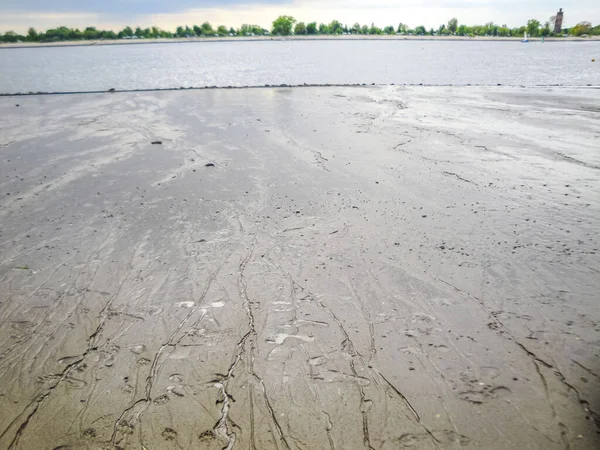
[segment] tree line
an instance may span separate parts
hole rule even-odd
[[[177,38],[194,37],[213,37],[257,35],[264,35],[267,31],[256,25],[244,25],[238,29],[221,26],[214,28],[210,23],[206,22],[200,26],[196,25],[192,27],[186,26],[180,26],[173,32],[161,29],[155,26],[141,29],[141,27],[133,28],[128,26],[118,32],[111,30],[100,30],[95,27],[87,27],[82,31],[77,28],[70,28],[63,26],[51,29],[38,33],[35,28],[30,28],[25,36],[8,30],[4,35],[0,34],[0,42],[50,42],[92,40],[137,39]]]
[[[350,27],[335,20],[328,24],[323,24],[298,22],[292,16],[280,16],[273,24],[272,33],[279,35],[374,35],[453,36],[496,36],[500,37],[523,36],[526,31],[532,37],[555,36],[569,36],[600,35],[600,25],[593,27],[590,22],[582,22],[571,28],[562,29],[559,34],[554,33],[554,22],[553,17],[543,24],[535,19],[529,20],[526,25],[515,28],[510,28],[506,25],[498,25],[492,22],[481,25],[470,26],[459,23],[456,18],[450,19],[447,24],[442,24],[436,29],[432,28],[428,30],[423,25],[412,28],[405,24],[401,23],[396,27],[390,25],[381,29],[373,24],[369,26],[356,23]]]
[[[39,32],[34,28],[29,28],[27,34],[23,35],[10,31],[0,35],[0,42],[12,43],[17,42],[50,42],[92,40],[137,39],[210,37],[277,35],[281,36],[300,35],[357,35],[458,36],[497,36],[501,37],[522,36],[526,31],[531,37],[555,36],[552,18],[544,23],[534,19],[528,21],[526,25],[516,28],[510,28],[505,25],[499,25],[489,22],[483,25],[468,26],[460,23],[454,18],[434,29],[427,30],[423,25],[412,28],[402,23],[397,26],[388,26],[381,28],[374,25],[362,25],[358,23],[350,26],[335,20],[328,24],[313,22],[298,22],[293,16],[280,16],[273,23],[271,30],[267,30],[257,25],[243,25],[237,29],[221,25],[214,28],[209,22],[192,26],[180,26],[173,32],[156,27],[140,28],[125,27],[122,31],[99,30],[95,27],[88,27],[83,30],[63,26]],[[580,36],[589,35],[600,35],[600,25],[594,27],[590,22],[582,22],[573,27],[562,29],[558,35]]]

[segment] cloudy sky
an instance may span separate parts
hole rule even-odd
[[[269,29],[273,19],[282,14],[292,15],[302,21],[330,22],[333,18],[350,25],[356,22],[369,24],[373,22],[380,26],[395,25],[402,21],[410,26],[424,25],[428,28],[438,26],[452,17],[457,17],[461,23],[480,24],[490,21],[511,26],[520,26],[532,17],[544,22],[561,7],[565,10],[565,26],[571,26],[581,21],[589,21],[595,24],[600,23],[600,0],[268,0],[0,0],[0,31],[5,32],[9,30],[23,32],[31,25],[41,30],[61,25],[83,28],[91,24],[106,29],[119,29],[126,25],[147,27],[154,25],[166,29],[173,29],[178,25],[191,25],[209,21],[216,25],[223,24],[236,27],[244,23],[257,24]]]

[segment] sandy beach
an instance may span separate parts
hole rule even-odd
[[[386,87],[325,87],[111,93],[0,98],[0,448],[5,449],[432,449],[592,449],[600,446],[600,235],[600,90],[589,88]]]
[[[213,37],[207,38],[195,37],[191,38],[149,39],[126,40],[122,39],[116,40],[85,40],[42,43],[32,42],[8,43],[0,43],[0,48],[55,47],[83,46],[102,45],[157,44],[228,42],[269,41],[308,41],[355,40],[420,41],[448,41],[505,42],[521,42],[523,36],[515,37],[483,36],[470,37],[464,36],[413,36],[391,35],[350,35],[344,36],[322,35],[312,36],[251,36]],[[550,37],[544,38],[545,42],[581,42],[600,41],[600,36],[572,37]],[[542,38],[535,38],[529,37],[530,42],[541,42]]]

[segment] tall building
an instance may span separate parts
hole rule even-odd
[[[562,29],[563,17],[564,14],[562,8],[561,8],[557,14],[555,19],[554,32],[556,34],[560,34]]]

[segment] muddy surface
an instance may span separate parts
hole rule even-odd
[[[268,89],[0,98],[0,449],[399,449],[597,449],[600,406],[600,239],[600,89],[393,88]]]

